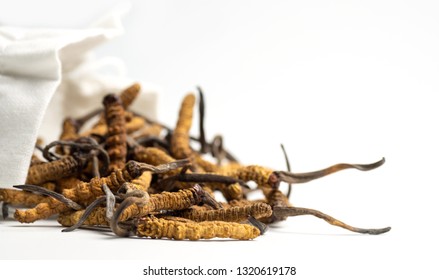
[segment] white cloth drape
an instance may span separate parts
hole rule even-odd
[[[124,66],[122,61],[116,58],[104,58],[97,61],[90,52],[94,47],[122,34],[123,30],[120,18],[124,11],[117,10],[104,17],[87,29],[40,29],[5,27],[0,27],[0,187],[10,187],[15,184],[24,183],[37,136],[41,135],[46,142],[54,140],[59,136],[62,121],[65,116],[77,117],[100,106],[102,98],[107,92],[117,92],[134,82],[124,76]],[[136,111],[141,111],[150,117],[155,117],[155,105],[158,88],[152,84],[141,82],[142,90],[140,97],[133,105]]]

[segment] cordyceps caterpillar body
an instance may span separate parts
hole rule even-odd
[[[135,226],[135,234],[140,237],[160,238],[165,238],[179,240],[185,240],[183,239],[193,240],[219,238],[227,238],[243,240],[248,240],[256,238],[260,235],[260,231],[252,225],[229,222],[216,221],[198,222],[198,223],[188,220],[177,220],[162,218],[158,218],[151,216],[147,216],[138,221]]]
[[[184,210],[173,212],[176,216],[188,219],[199,222],[204,221],[214,221],[237,222],[243,222],[247,220],[249,216],[259,219],[272,216],[272,211],[270,205],[260,202],[258,202],[243,206],[234,206],[226,208],[209,210],[199,207],[193,207]]]
[[[125,111],[123,107],[120,99],[115,95],[110,94],[105,97],[103,102],[105,109],[105,117],[108,129],[108,134],[106,140],[106,146],[108,154],[110,158],[110,165],[109,167],[110,171],[121,169],[125,165],[127,153],[126,141],[127,141],[125,121]]]
[[[76,174],[84,163],[82,163],[72,156],[67,156],[55,161],[42,163],[31,166],[29,169],[26,181],[26,183],[38,185],[50,181],[54,181],[62,178],[71,176]]]

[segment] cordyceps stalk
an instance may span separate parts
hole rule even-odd
[[[376,229],[368,229],[353,227],[330,216],[317,210],[305,208],[295,207],[273,207],[273,213],[278,216],[284,217],[306,215],[311,215],[324,220],[330,224],[336,226],[346,229],[350,231],[358,233],[376,235],[384,233],[390,231],[391,227],[382,228]]]
[[[66,156],[58,160],[43,163],[31,166],[29,169],[26,181],[27,184],[39,185],[46,182],[56,180],[74,175],[83,167],[83,163],[78,160],[72,156]]]
[[[110,95],[105,96],[103,102],[105,109],[105,117],[108,129],[108,134],[106,140],[106,148],[108,153],[110,157],[110,171],[121,169],[125,165],[127,153],[127,141],[125,121],[125,112],[121,102],[120,98],[113,94],[108,94]]]
[[[220,170],[220,174],[239,179],[246,182],[249,181],[253,181],[260,187],[268,187],[277,188],[281,182],[292,183],[303,183],[311,181],[337,172],[346,169],[356,169],[362,171],[368,171],[376,168],[382,165],[385,161],[384,158],[372,164],[354,164],[340,163],[321,170],[303,173],[294,173],[283,171],[274,171],[268,168],[255,165],[243,166],[238,165],[234,168],[227,168]]]
[[[140,218],[135,225],[135,234],[140,237],[161,238],[166,238],[178,240],[182,240],[186,239],[193,240],[219,238],[227,238],[243,240],[248,240],[256,238],[260,235],[260,231],[255,226],[230,222],[214,221],[201,222],[197,223],[189,220],[178,219],[180,220],[162,218],[158,218],[151,216]]]
[[[334,173],[346,169],[356,169],[362,171],[368,171],[376,168],[384,164],[385,160],[383,157],[382,159],[374,163],[370,164],[352,164],[342,163],[334,165],[324,169],[312,172],[302,173],[294,173],[283,171],[274,171],[270,180],[271,184],[274,185],[283,182],[294,184],[295,183],[305,183]]]
[[[129,235],[129,232],[119,227],[119,221],[125,221],[132,218],[145,216],[145,215],[163,210],[179,210],[186,209],[193,205],[206,204],[216,209],[222,207],[215,200],[198,185],[189,189],[181,190],[177,192],[163,192],[159,194],[152,195],[147,199],[135,197],[128,197],[120,204],[116,211],[110,224],[113,231],[117,235],[125,237]]]
[[[106,207],[96,207],[87,215],[83,221],[80,220],[86,215],[86,210],[70,211],[64,212],[59,214],[57,221],[63,226],[67,227],[71,227],[77,224],[81,224],[78,227],[84,225],[97,226],[108,226],[109,224],[106,218],[106,211],[107,211]],[[63,232],[68,232],[74,230],[72,229],[68,230],[64,229]]]

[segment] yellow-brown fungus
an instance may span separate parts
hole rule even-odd
[[[124,164],[125,166],[127,151],[126,140],[125,111],[119,98],[115,95],[110,94],[105,97],[103,102],[105,107],[105,116],[107,124],[108,130],[108,135],[106,139],[106,146],[108,154],[110,158],[110,163],[109,170],[112,171],[123,168]]]
[[[189,239],[190,240],[208,239],[217,238],[227,238],[243,240],[248,240],[256,238],[260,235],[260,231],[255,227],[251,225],[235,223],[231,222],[213,221],[200,222],[184,221],[167,220],[167,219],[150,216],[140,219],[136,226],[137,228],[135,234],[140,237],[160,238],[165,238],[179,240]]]
[[[209,142],[204,131],[204,96],[199,87],[199,137],[190,136],[196,96],[188,94],[183,98],[175,128],[169,127],[128,109],[140,92],[140,84],[133,84],[118,95],[110,94],[105,97],[100,107],[78,119],[66,118],[62,124],[62,132],[58,141],[54,141],[44,147],[39,143],[36,147],[48,162],[39,159],[37,155],[33,156],[25,185],[13,186],[22,190],[0,189],[3,216],[7,216],[8,206],[28,208],[15,210],[15,219],[24,223],[29,223],[58,214],[58,222],[65,227],[64,232],[70,232],[82,226],[110,228],[114,234],[123,237],[132,234],[141,237],[196,240],[214,238],[253,239],[264,233],[267,227],[264,223],[269,224],[295,216],[308,215],[322,219],[331,224],[357,233],[376,234],[387,232],[390,228],[368,229],[353,227],[317,210],[293,206],[289,199],[290,187],[286,196],[279,188],[280,183],[297,184],[311,181],[345,169],[371,170],[384,164],[384,159],[370,164],[336,164],[320,170],[302,173],[291,173],[287,159],[287,171],[278,171],[265,166],[240,164],[224,147],[223,136],[216,136]],[[259,200],[249,200],[253,192],[262,194],[264,198]],[[247,182],[254,182],[257,187],[250,188]],[[208,153],[213,157],[212,162],[206,157]]]

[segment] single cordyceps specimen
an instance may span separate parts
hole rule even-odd
[[[124,90],[122,92],[120,95],[120,99],[123,107],[126,109],[131,105],[139,94],[140,92],[141,87],[139,83],[135,83]]]
[[[54,181],[63,178],[71,176],[76,174],[82,166],[82,163],[76,159],[72,156],[67,156],[58,160],[50,162],[42,163],[34,165],[29,168],[28,175],[26,181],[27,184],[33,184],[38,185],[50,181]]]
[[[202,208],[192,207],[188,209],[174,212],[172,213],[177,216],[189,219],[197,222],[204,221],[214,221],[237,222],[243,222],[247,220],[250,215],[257,219],[268,217],[272,216],[272,211],[270,205],[264,203],[258,202],[249,205],[241,206],[234,206],[227,208],[212,210],[207,210]]]
[[[116,95],[110,94],[105,97],[103,102],[105,109],[105,117],[108,129],[108,134],[106,140],[106,146],[110,159],[110,164],[109,168],[111,172],[112,171],[123,168],[124,164],[125,166],[127,152],[126,141],[126,135],[125,112],[121,100]]]
[[[197,223],[189,220],[186,221],[182,220],[169,220],[165,218],[158,218],[150,216],[140,219],[135,225],[135,234],[140,237],[161,238],[166,238],[178,240],[182,240],[186,239],[193,240],[219,238],[229,238],[243,240],[253,239],[260,235],[260,231],[252,225],[218,221],[202,222]]]
[[[185,96],[180,109],[178,121],[175,129],[173,132],[171,142],[171,151],[175,158],[179,159],[186,158],[192,155],[192,151],[189,141],[190,139],[189,132],[192,125],[193,109],[195,102],[195,97],[192,93]]]
[[[95,110],[77,119],[67,118],[63,121],[60,139],[42,147],[40,142],[36,144],[29,169],[26,185],[13,186],[22,190],[0,189],[0,198],[4,218],[8,213],[8,207],[24,207],[28,209],[16,209],[14,218],[23,223],[29,223],[56,215],[60,224],[65,227],[62,232],[69,232],[84,226],[92,229],[105,227],[111,229],[116,236],[126,237],[133,235],[140,237],[195,240],[217,238],[229,238],[243,240],[254,239],[266,231],[267,225],[296,216],[309,215],[322,219],[330,224],[353,232],[365,234],[381,234],[389,231],[390,227],[371,229],[353,227],[322,212],[309,208],[297,207],[290,202],[291,184],[305,183],[345,169],[353,169],[364,171],[375,169],[384,163],[384,158],[372,164],[336,164],[320,170],[302,173],[291,172],[287,155],[282,145],[287,164],[287,171],[276,170],[257,164],[245,165],[240,163],[224,147],[224,138],[220,135],[215,136],[211,142],[207,141],[204,125],[205,107],[203,92],[198,88],[199,97],[198,104],[194,94],[187,94],[184,98],[179,111],[177,123],[174,129],[142,115],[143,112],[133,112],[129,107],[140,92],[140,84],[134,84],[117,95],[108,93]],[[190,135],[195,106],[199,108],[199,138]],[[282,182],[289,185],[287,195],[278,188]],[[248,199],[254,193],[262,194],[263,199],[255,200]],[[217,195],[221,197],[222,202],[216,201]],[[205,158],[208,153],[213,160]],[[248,182],[256,186],[250,188]]]

